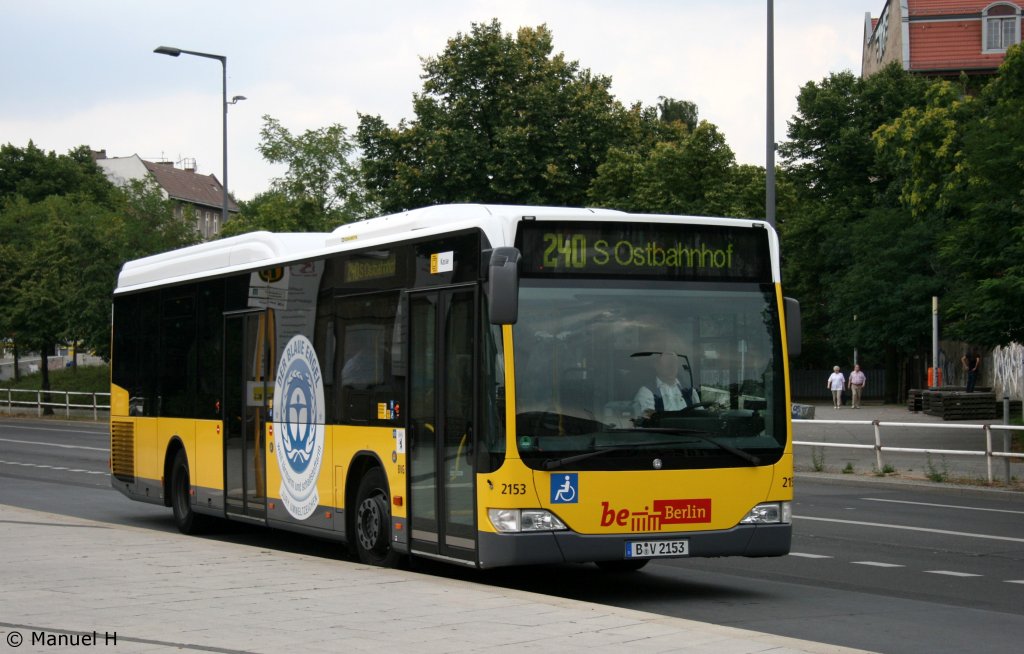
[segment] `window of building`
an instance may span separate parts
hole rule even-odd
[[[1004,52],[1007,48],[1019,42],[1020,30],[1020,10],[1016,5],[1000,3],[991,5],[982,12],[983,36],[983,53],[990,53]]]

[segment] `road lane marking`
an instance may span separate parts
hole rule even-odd
[[[881,562],[867,561],[852,561],[853,564],[869,566],[885,568],[898,568],[905,567],[904,565],[888,563]]]
[[[922,506],[978,511],[983,511],[1024,515],[1024,511],[973,507],[969,506],[953,505],[898,500],[875,498],[861,498],[862,500],[867,501],[883,502]]]
[[[1006,583],[1023,584],[1024,584],[1024,580],[1005,580]]]
[[[27,467],[47,469],[59,471],[63,471],[97,475],[104,475],[109,476],[108,471],[100,471],[72,468],[29,463],[0,460],[0,464]]]
[[[833,558],[832,556],[816,554],[805,553],[795,552],[790,552],[789,555],[792,556],[805,558],[816,559],[826,559]]]
[[[69,449],[81,449],[86,450],[108,452],[109,448],[92,447],[86,446],[62,444],[42,442],[8,439],[0,438],[0,442],[45,446]]]
[[[981,577],[982,575],[978,574],[958,572],[954,571],[934,570],[925,570],[926,573],[942,575],[957,577]]]
[[[852,525],[884,528],[901,530],[918,531],[922,532],[966,537],[1024,543],[1024,538],[1020,538],[980,534],[947,530],[928,528],[857,521],[804,516],[799,516],[793,515],[794,519],[828,522]]]
[[[94,430],[88,429],[82,429],[80,425],[78,429],[43,427],[29,426],[19,422],[0,422],[0,426],[9,427],[14,427],[20,430],[49,431],[64,433],[73,433],[93,435],[98,434],[109,434],[109,426],[98,427]]]

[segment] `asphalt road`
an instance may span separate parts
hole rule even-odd
[[[1024,628],[1024,493],[900,482],[865,476],[798,474],[792,555],[767,559],[728,558],[654,561],[640,573],[608,576],[587,565],[549,566],[530,570],[463,571],[431,563],[417,566],[425,572],[828,643],[885,652],[1018,652]],[[162,531],[174,531],[169,509],[130,501],[109,487],[106,424],[0,418],[0,503]],[[215,537],[237,542],[332,557],[343,557],[339,545],[251,527],[229,527]]]

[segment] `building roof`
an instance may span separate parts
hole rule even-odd
[[[991,71],[997,68],[1005,57],[1005,52],[983,53],[982,12],[998,4],[1019,7],[1021,3],[1010,0],[1003,2],[996,0],[908,0],[908,11],[911,70],[924,72],[937,71]]]
[[[882,25],[879,18],[872,18],[867,30],[863,60],[867,65],[870,49],[889,46],[880,64],[902,59],[904,70],[927,74],[954,75],[960,72],[988,74],[994,72],[1006,57],[1003,51],[985,52],[983,34],[983,16],[1012,18],[1020,15],[1024,0],[886,0],[882,10],[887,19]],[[870,72],[865,64],[865,73],[873,72],[878,67],[872,64]]]
[[[171,163],[158,163],[142,161],[148,170],[170,198],[195,204],[213,207],[221,207],[223,203],[223,187],[215,175],[201,175],[191,170],[176,169]],[[239,208],[229,194],[228,209],[232,212],[238,212]]]

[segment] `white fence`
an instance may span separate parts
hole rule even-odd
[[[874,450],[876,470],[881,471],[885,469],[884,452],[911,453],[974,457],[984,457],[986,461],[987,479],[990,484],[994,481],[994,465],[997,458],[1004,461],[1004,482],[1009,483],[1011,479],[1011,458],[1024,458],[1024,453],[1010,451],[1011,431],[1024,431],[1024,426],[1017,426],[998,424],[962,424],[893,422],[874,420],[855,421],[839,420],[793,420],[794,432],[815,425],[869,426],[873,428],[873,443],[841,443],[817,441],[793,441],[794,446],[806,446],[826,448],[869,449]],[[931,430],[954,429],[984,432],[985,450],[973,450],[899,447],[883,444],[883,428],[905,428]],[[993,449],[993,431],[1003,432],[1002,450]]]
[[[65,417],[71,418],[72,410],[79,412],[91,412],[94,420],[99,420],[99,411],[109,411],[110,393],[99,393],[60,391],[51,391],[16,389],[0,389],[0,407],[6,407],[9,413],[15,408],[24,409],[35,408],[38,416],[42,416],[44,408],[48,407],[56,410],[63,410]],[[101,398],[105,400],[105,404],[100,403]]]

